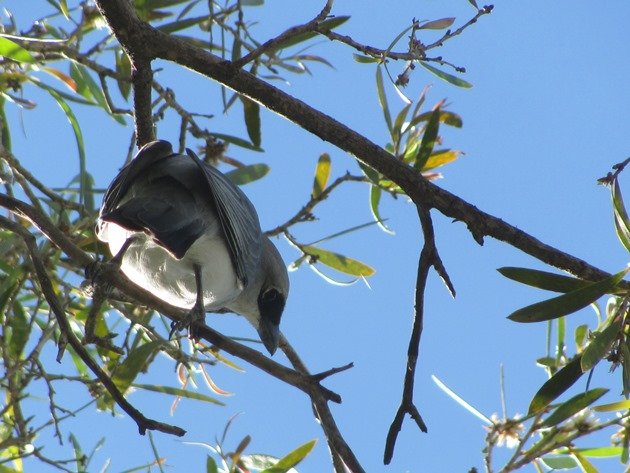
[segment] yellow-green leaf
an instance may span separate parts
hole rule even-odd
[[[628,216],[617,179],[615,179],[611,186],[611,191],[613,204],[616,232],[621,242],[628,251],[630,251],[630,220]]]
[[[375,270],[369,266],[355,259],[319,248],[311,245],[301,246],[302,251],[307,254],[316,258],[318,262],[330,267],[340,272],[354,276],[361,277],[367,277],[372,276],[375,272]]]
[[[447,149],[445,150],[439,150],[432,153],[429,157],[421,171],[426,171],[431,170],[437,168],[454,161],[461,155],[461,151]]]
[[[601,405],[593,407],[593,410],[600,412],[605,412],[620,411],[630,409],[630,398],[625,400]]]
[[[580,467],[583,473],[598,473],[598,471],[593,464],[577,451],[575,450],[571,450],[572,457],[576,460]]]
[[[169,386],[136,383],[132,383],[131,386],[149,391],[172,395],[194,400],[197,400],[219,405],[225,405],[224,403],[214,398],[198,392]]]
[[[587,306],[595,301],[605,294],[612,293],[629,269],[625,269],[600,281],[551,299],[545,300],[518,310],[512,313],[508,318],[514,321],[526,323],[544,321],[558,318],[577,311]]]
[[[376,79],[377,93],[379,101],[388,129],[391,133],[393,125],[391,116],[383,83],[383,77],[382,72],[380,64],[376,70]]]
[[[426,126],[421,142],[419,150],[414,163],[414,167],[419,170],[424,169],[433,150],[438,137],[440,110],[439,104],[433,111]]]
[[[316,198],[321,194],[326,187],[331,173],[331,161],[330,157],[327,153],[323,153],[319,158],[316,168],[312,192],[311,197]]]
[[[474,85],[460,78],[440,70],[428,64],[421,60],[420,64],[425,68],[438,77],[456,86],[464,88],[470,88]]]
[[[36,61],[29,51],[25,49],[21,46],[13,41],[5,37],[0,37],[0,56],[2,56],[18,62],[32,64],[36,63]]]
[[[257,147],[261,147],[261,132],[260,109],[259,104],[244,96],[240,96],[244,109],[244,119],[246,124],[247,132],[253,146]]]
[[[516,267],[502,267],[497,270],[504,276],[515,281],[534,287],[550,291],[566,293],[583,288],[592,284],[592,282],[576,278],[538,270]]]
[[[273,466],[260,472],[263,473],[283,473],[287,472],[294,467],[306,457],[312,450],[317,442],[317,439],[313,439],[298,447],[282,458]]]

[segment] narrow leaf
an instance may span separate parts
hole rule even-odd
[[[545,408],[559,396],[572,386],[583,374],[580,365],[581,356],[578,356],[570,362],[556,373],[548,380],[542,386],[535,395],[530,404],[528,414],[533,414],[538,412]]]
[[[184,398],[206,402],[218,405],[225,405],[224,403],[212,397],[197,392],[179,388],[167,386],[135,383],[132,383],[131,386],[149,391],[178,396]]]
[[[381,60],[370,56],[366,56],[354,53],[353,56],[354,60],[359,63],[373,63],[378,62]]]
[[[42,67],[41,70],[60,80],[62,82],[73,92],[77,92],[77,85],[75,81],[71,77],[59,70],[51,67]]]
[[[2,56],[18,62],[30,64],[36,63],[35,59],[28,50],[24,49],[23,47],[11,40],[5,37],[0,37],[0,56]]]
[[[598,471],[593,464],[578,452],[572,449],[571,453],[572,457],[577,461],[583,473],[598,473]]]
[[[578,452],[584,456],[588,457],[597,458],[603,458],[619,456],[622,451],[622,447],[615,447],[610,446],[606,447],[586,448],[575,448],[571,451]],[[565,448],[561,448],[556,451],[560,454],[568,454],[570,453],[569,449]]]
[[[127,100],[129,99],[131,88],[131,63],[126,53],[122,49],[115,54],[116,71],[118,76],[120,77],[117,81],[118,88],[122,96]]]
[[[376,80],[377,92],[380,105],[383,112],[386,123],[389,131],[392,132],[392,120],[383,84],[383,79],[382,70],[379,64],[376,70]]]
[[[225,174],[231,181],[233,183],[237,185],[244,185],[262,178],[270,172],[270,168],[267,164],[261,163],[253,164],[240,167],[226,173]]]
[[[264,150],[258,146],[256,146],[245,140],[241,138],[230,135],[212,132],[212,136],[216,138],[235,145],[251,150],[260,152]]]
[[[0,95],[0,127],[1,141],[2,145],[6,150],[11,151],[12,147],[11,135],[7,117],[5,109],[5,100],[4,96]]]
[[[543,271],[525,268],[513,267],[502,267],[497,270],[504,276],[515,281],[534,287],[545,290],[564,293],[571,292],[589,286],[592,282],[571,277]]]
[[[541,461],[548,467],[554,470],[567,470],[576,468],[578,465],[574,459],[569,456],[546,456],[541,458]]]
[[[463,122],[460,116],[452,112],[445,111],[441,110],[439,118],[440,122],[453,127],[460,128],[463,126]],[[423,121],[428,121],[431,117],[434,112],[430,111],[429,112],[425,112],[414,117],[409,124],[409,126],[415,126],[419,123]]]
[[[626,269],[600,281],[551,299],[534,304],[518,310],[511,314],[508,318],[514,321],[526,323],[543,321],[558,318],[577,311],[587,306],[595,301],[605,294],[611,293],[614,289],[627,273],[628,269]]]
[[[488,425],[492,425],[493,424],[492,420],[483,414],[477,409],[471,405],[452,390],[447,386],[435,375],[431,375],[432,380],[436,383],[438,387],[450,397],[467,410],[472,414]]]
[[[546,428],[555,426],[581,411],[595,402],[610,390],[602,388],[597,388],[577,395],[562,404],[548,417],[542,422],[541,426]]]
[[[331,161],[330,157],[327,153],[323,153],[319,158],[316,167],[314,181],[311,196],[313,199],[318,197],[322,193],[326,187],[331,173]]]
[[[582,371],[585,372],[592,368],[603,358],[608,354],[613,343],[620,333],[622,325],[622,317],[617,317],[613,322],[600,332],[594,334],[594,336],[590,341],[582,353],[581,366]]]
[[[455,18],[451,17],[449,18],[444,18],[442,19],[429,21],[425,23],[418,27],[418,29],[427,29],[438,30],[445,29],[451,26],[455,22]]]
[[[393,235],[395,233],[390,228],[386,226],[380,214],[379,206],[382,192],[382,189],[379,187],[374,185],[370,185],[370,192],[369,196],[370,200],[370,208],[373,216],[378,226],[385,232]]]
[[[320,34],[316,32],[307,32],[302,34],[291,37],[285,41],[280,43],[273,48],[270,52],[286,48],[308,40]],[[347,16],[336,16],[323,21],[319,23],[319,30],[331,30],[338,27],[347,21],[351,17]]]
[[[617,179],[615,179],[611,187],[611,192],[612,196],[616,229],[618,237],[626,249],[626,250],[630,251],[630,220],[628,216]]]
[[[24,308],[18,299],[13,302],[13,311],[12,316],[10,319],[10,338],[8,341],[8,346],[12,359],[17,360],[22,358],[22,353],[30,335],[30,325]]]
[[[206,473],[218,473],[218,467],[214,459],[209,455],[208,454],[206,461]]]
[[[438,105],[433,112],[427,124],[423,135],[418,153],[414,163],[414,167],[419,170],[423,170],[433,150],[438,137],[439,126],[440,106]]]
[[[287,472],[303,460],[313,449],[318,439],[313,439],[298,447],[278,461],[275,465],[268,469],[262,471],[261,473],[280,473]]]
[[[257,148],[261,147],[261,131],[260,108],[259,104],[244,96],[240,96],[240,99],[243,104],[244,112],[244,119],[246,124],[248,135],[253,146]]]
[[[474,85],[460,78],[440,70],[428,64],[423,61],[420,62],[421,65],[439,78],[456,86],[464,88],[470,88]]]
[[[317,261],[340,272],[354,276],[363,277],[368,277],[374,274],[375,270],[369,266],[359,261],[337,253],[332,252],[310,245],[301,246],[302,251],[310,256],[315,257]]]
[[[625,400],[616,402],[597,406],[593,407],[593,410],[599,412],[609,412],[620,411],[630,409],[630,398]]]

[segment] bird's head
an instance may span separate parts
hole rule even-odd
[[[257,299],[258,324],[257,329],[261,340],[269,352],[273,355],[278,347],[280,334],[279,327],[281,318],[289,292],[289,280],[286,267],[277,249],[268,238],[263,237],[262,268],[263,279],[259,291]]]

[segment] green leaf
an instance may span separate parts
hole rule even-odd
[[[437,141],[439,128],[440,107],[438,105],[433,112],[426,126],[416,158],[414,163],[414,167],[419,170],[423,170],[424,169]]]
[[[627,273],[628,269],[625,269],[600,281],[557,297],[540,302],[515,311],[508,318],[514,321],[526,323],[543,321],[558,318],[577,311],[585,307],[594,302],[605,294],[612,292]]]
[[[593,337],[588,344],[582,353],[581,366],[582,371],[585,372],[592,368],[603,358],[607,355],[614,341],[620,333],[622,326],[622,317],[616,317],[609,325],[600,332],[595,332]]]
[[[206,402],[219,405],[225,405],[224,403],[215,398],[205,395],[201,393],[184,389],[167,386],[159,385],[142,384],[132,383],[133,387],[150,391],[177,396],[184,398]]]
[[[82,449],[78,440],[73,433],[69,433],[69,439],[73,447],[74,453],[75,458],[77,465],[81,465],[85,458],[85,456],[82,451]]]
[[[122,363],[116,367],[111,379],[124,395],[140,372],[146,369],[148,361],[160,348],[165,342],[160,340],[156,340],[138,346],[130,351]],[[110,408],[113,404],[113,400],[109,394],[106,394],[103,402],[105,408]]]
[[[454,23],[455,19],[453,16],[449,18],[444,18],[442,19],[429,21],[419,26],[418,29],[427,29],[438,30],[445,29],[449,27]]]
[[[248,135],[253,146],[257,148],[261,147],[261,132],[260,109],[259,104],[244,96],[239,96],[244,108],[244,119],[246,124]]]
[[[129,99],[131,88],[131,63],[128,56],[122,48],[115,53],[116,73],[121,78],[117,80],[118,88],[122,96],[127,100]]]
[[[470,88],[474,85],[460,78],[440,70],[420,60],[421,65],[439,78],[456,86],[464,88]]]
[[[300,446],[282,458],[273,466],[262,471],[261,473],[283,473],[287,472],[303,460],[312,450],[317,442],[317,439],[313,439]]]
[[[319,35],[317,32],[307,32],[299,35],[293,36],[273,47],[269,52],[278,51],[278,50],[287,48],[308,40]],[[319,23],[319,30],[331,30],[338,27],[349,20],[350,16],[337,16],[325,20]]]
[[[208,454],[206,461],[206,473],[218,473],[218,467],[214,459],[209,455]]]
[[[386,226],[380,214],[379,206],[382,192],[381,188],[375,185],[370,185],[370,208],[375,221],[380,228],[385,232],[393,235],[394,233],[390,228]]]
[[[331,160],[329,154],[323,153],[319,158],[317,163],[312,191],[311,196],[313,199],[318,197],[322,193],[326,187],[331,173]]]
[[[581,351],[586,339],[588,332],[588,325],[584,324],[578,326],[575,330],[574,338],[577,350]]]
[[[224,174],[236,185],[244,185],[262,178],[270,172],[270,168],[267,164],[261,163],[253,164],[240,167],[226,173]]]
[[[612,195],[616,232],[621,242],[628,251],[630,251],[630,220],[626,211],[620,188],[617,179],[615,179],[611,187],[611,193]]]
[[[576,468],[578,465],[576,461],[572,458],[568,456],[546,456],[541,458],[541,461],[548,467],[554,470],[567,470]]]
[[[617,447],[610,446],[606,447],[586,448],[575,448],[571,450],[574,452],[578,452],[582,455],[587,457],[598,458],[605,458],[619,456],[622,452],[622,447]],[[565,448],[561,448],[556,451],[560,454],[568,454],[570,453],[569,449]]]
[[[382,72],[380,64],[376,70],[376,80],[377,92],[380,105],[383,112],[386,123],[390,134],[392,133],[392,120],[383,84],[383,77]]]
[[[161,25],[156,28],[161,31],[168,34],[183,30],[192,26],[205,22],[209,21],[208,15],[203,15],[198,17],[182,19],[172,22]]]
[[[555,426],[569,418],[595,402],[610,390],[602,388],[597,388],[577,395],[563,403],[548,417],[541,423],[541,427],[547,428]]]
[[[87,172],[85,150],[82,132],[78,121],[72,110],[58,92],[52,89],[47,90],[57,102],[69,121],[74,134],[77,145],[79,157],[80,195],[80,203],[86,206],[91,212],[94,208],[93,195],[89,192],[90,186],[88,173]]]
[[[317,261],[340,272],[354,276],[361,277],[368,277],[374,274],[375,270],[369,266],[357,260],[310,245],[300,247],[303,252],[316,258]]]
[[[70,75],[76,83],[78,88],[77,92],[88,100],[93,99],[98,106],[99,106],[115,120],[122,125],[126,125],[124,118],[117,114],[113,114],[106,100],[105,95],[100,85],[96,83],[90,74],[89,70],[83,65],[75,63],[71,63],[71,71]]]
[[[264,150],[258,146],[256,146],[245,140],[241,138],[230,135],[212,132],[212,136],[216,138],[235,145],[240,147],[260,152]]]
[[[583,374],[580,365],[581,356],[577,356],[570,362],[556,373],[548,380],[542,386],[535,395],[530,404],[528,414],[534,414],[544,409],[559,396],[572,386]]]
[[[403,108],[397,115],[394,121],[392,132],[391,134],[394,145],[396,145],[402,135],[403,131],[402,129],[409,110],[411,106],[411,102],[405,106]]]
[[[8,151],[12,151],[11,135],[7,117],[5,110],[5,98],[0,94],[0,126],[1,142],[3,147]]]
[[[353,57],[356,62],[361,63],[371,63],[380,62],[380,59],[375,58],[370,56],[361,55],[359,54],[353,53]]]
[[[517,282],[541,289],[556,292],[566,293],[583,288],[592,284],[592,282],[576,278],[543,271],[525,268],[513,267],[502,267],[497,270],[504,276]]]
[[[10,322],[11,335],[8,344],[9,352],[13,360],[17,360],[22,358],[22,353],[30,335],[30,325],[24,308],[18,300],[15,300],[13,304],[13,313]]]
[[[0,56],[2,56],[21,63],[33,64],[37,62],[30,52],[18,44],[11,40],[5,37],[0,37]]]

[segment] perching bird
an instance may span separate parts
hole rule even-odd
[[[228,311],[244,315],[257,330],[261,340],[271,355],[277,349],[279,338],[279,324],[289,290],[287,270],[279,253],[271,241],[262,234],[257,214],[252,204],[242,191],[218,170],[204,163],[189,149],[186,155],[174,153],[168,141],[154,141],[143,146],[133,160],[122,169],[107,189],[100,212],[97,227],[98,239],[107,243],[114,256],[123,250],[121,270],[134,283],[174,306],[191,309],[188,317],[183,322],[171,324],[173,331],[189,327],[194,339],[193,322],[204,319],[206,311]]]

